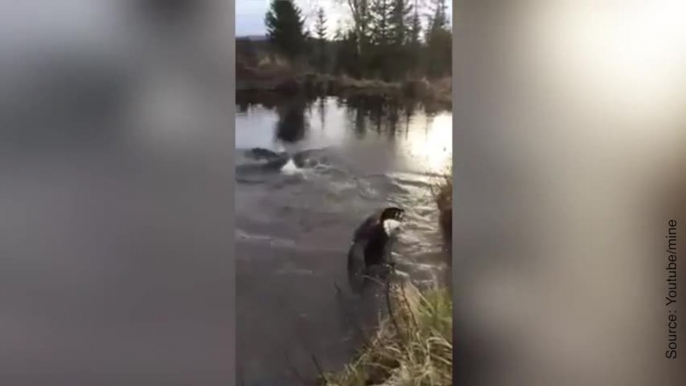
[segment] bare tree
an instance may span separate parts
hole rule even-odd
[[[362,57],[364,44],[368,35],[369,21],[369,0],[337,0],[337,1],[346,3],[348,8],[350,11],[353,22],[353,27],[355,32],[357,43],[357,54]]]

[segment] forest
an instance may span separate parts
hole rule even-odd
[[[346,22],[337,19],[337,28],[332,31],[324,8],[318,8],[314,21],[308,22],[297,4],[291,0],[272,0],[265,16],[266,37],[237,38],[236,44],[237,60],[236,75],[239,89],[272,87],[273,81],[314,74],[326,76],[340,85],[354,85],[360,88],[379,88],[421,81],[427,84],[443,84],[449,95],[452,60],[452,27],[445,0],[337,0],[345,5],[348,15]],[[262,80],[266,82],[245,84],[248,80]]]

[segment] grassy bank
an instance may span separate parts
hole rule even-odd
[[[378,385],[388,386],[411,385],[426,385],[445,386],[452,385],[452,301],[450,292],[445,287],[422,291],[407,283],[402,286],[395,286],[389,290],[388,303],[391,316],[382,321],[375,335],[367,346],[362,349],[357,357],[339,373],[326,375],[323,384],[329,386],[355,386]]]
[[[450,286],[438,285],[431,289],[422,291],[407,282],[401,285],[389,286],[387,294],[388,317],[382,321],[376,333],[366,346],[361,349],[357,357],[339,373],[326,375],[321,383],[325,386],[357,386],[378,385],[385,386],[418,385],[447,386],[452,384],[452,349],[453,345],[452,324],[452,298]],[[434,188],[434,196],[439,214],[439,224],[446,243],[450,246],[452,230],[452,172],[451,168]],[[451,252],[446,256],[451,259]]]

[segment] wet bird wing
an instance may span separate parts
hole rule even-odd
[[[292,158],[295,164],[300,167],[307,165],[308,161],[315,157],[319,154],[323,153],[330,149],[330,147],[325,147],[321,148],[302,150],[294,154]]]
[[[351,287],[355,292],[359,292],[364,285],[365,280],[366,266],[364,254],[364,251],[367,244],[367,240],[362,240],[353,243],[348,251],[347,262],[347,271],[348,281]]]
[[[361,241],[355,242],[350,246],[348,253],[348,262],[347,260],[348,273],[353,273],[358,274],[365,269],[365,264],[364,251],[367,244],[366,239]]]
[[[281,154],[271,150],[263,148],[256,147],[246,151],[246,156],[253,159],[260,160],[265,159],[269,161],[275,161],[284,158],[285,154]]]
[[[363,240],[367,240],[374,232],[376,227],[380,225],[379,213],[374,213],[367,218],[355,231],[353,237],[353,243]]]

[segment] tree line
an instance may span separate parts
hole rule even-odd
[[[447,12],[446,0],[344,0],[350,13],[352,22],[347,27],[339,26],[332,35],[327,29],[327,17],[322,7],[317,10],[313,31],[307,31],[301,9],[291,0],[272,0],[265,18],[268,38],[272,49],[293,63],[305,64],[322,73],[335,74],[346,74],[355,78],[375,78],[391,81],[409,77],[426,76],[432,78],[449,76],[451,72],[452,40],[451,24]]]

